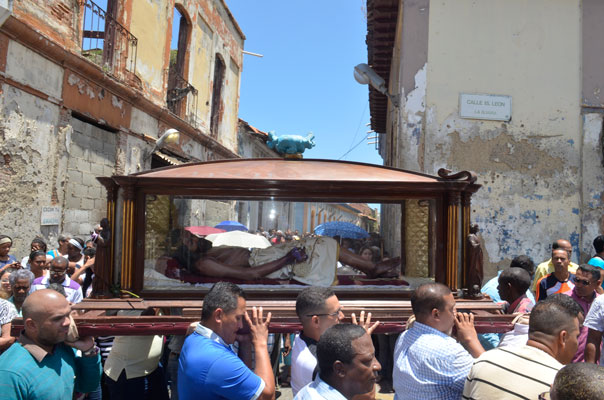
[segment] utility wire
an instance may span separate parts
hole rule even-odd
[[[366,140],[370,134],[371,133],[368,133],[355,145],[351,148],[345,153],[340,157],[337,159],[340,160],[343,158],[352,151]]]
[[[353,144],[355,141],[357,137],[365,115],[367,109],[368,101],[367,101],[364,108],[358,125],[354,136],[352,140],[351,139],[350,147],[347,153],[344,154],[348,154],[353,148]],[[343,156],[339,158],[341,159]]]

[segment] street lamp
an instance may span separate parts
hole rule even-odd
[[[148,159],[154,152],[163,148],[167,144],[177,143],[180,136],[180,132],[175,129],[171,128],[166,130],[156,142],[154,147],[150,152],[146,154],[144,160]]]
[[[399,104],[399,96],[390,94],[386,86],[385,80],[381,77],[367,64],[361,63],[354,67],[354,77],[356,81],[360,84],[368,84],[381,93],[387,96],[390,100],[394,106],[398,108]]]

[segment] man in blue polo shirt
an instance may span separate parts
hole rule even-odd
[[[180,353],[178,375],[178,391],[180,400],[204,398],[209,400],[218,399],[265,400],[274,399],[275,393],[274,379],[267,346],[268,330],[271,314],[264,321],[261,307],[258,311],[254,306],[251,320],[246,311],[245,293],[237,285],[227,282],[217,282],[204,298],[201,320],[193,333],[187,337]],[[255,372],[250,371],[252,345],[255,353]],[[233,351],[231,346],[237,340],[239,344],[239,358]],[[249,327],[250,334],[243,334],[244,319]]]

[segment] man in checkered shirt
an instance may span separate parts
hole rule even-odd
[[[393,385],[396,393],[395,399],[401,400],[405,399],[440,400],[453,399],[457,400],[461,398],[465,381],[474,361],[484,350],[479,341],[473,323],[473,314],[456,313],[455,300],[449,288],[439,283],[428,283],[417,288],[411,298],[412,307],[416,320],[412,327],[402,334],[397,341],[394,353]],[[457,341],[450,336],[454,325],[457,329]]]

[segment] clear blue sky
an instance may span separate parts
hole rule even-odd
[[[316,147],[305,152],[305,158],[317,158],[338,159],[355,145],[360,144],[342,159],[346,160],[382,164],[382,160],[375,148],[363,139],[370,128],[364,125],[369,122],[368,87],[357,83],[353,77],[353,66],[367,61],[366,37],[365,0],[315,0],[299,1],[277,0],[225,0],[228,6],[246,36],[244,50],[265,55],[262,59],[245,54],[241,80],[239,117],[261,130],[267,131],[274,130],[278,134],[296,134],[305,136],[309,132],[314,132]]]

